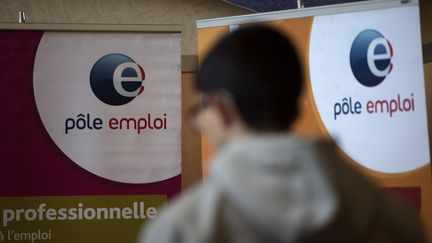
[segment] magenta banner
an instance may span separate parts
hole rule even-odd
[[[62,32],[26,31],[0,31],[0,104],[2,111],[0,125],[3,129],[1,142],[0,197],[0,241],[37,240],[51,242],[132,242],[146,219],[157,217],[157,207],[180,191],[181,184],[180,137],[180,43],[178,34]],[[88,225],[91,235],[72,236],[83,224]],[[132,229],[124,232],[125,228]]]

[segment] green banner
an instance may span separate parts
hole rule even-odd
[[[135,242],[142,225],[148,220],[156,218],[158,213],[157,208],[166,203],[166,195],[134,195],[132,196],[63,196],[41,197],[0,197],[0,241],[9,242],[19,241],[24,242],[60,242],[64,243],[125,242]]]

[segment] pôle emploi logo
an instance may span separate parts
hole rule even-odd
[[[349,59],[352,72],[356,80],[365,87],[372,88],[378,86],[389,76],[393,68],[392,60],[393,56],[393,48],[391,42],[384,37],[381,33],[376,30],[371,29],[367,29],[360,32],[355,38],[352,44]],[[364,110],[368,114],[378,114],[387,113],[391,119],[397,112],[410,112],[415,110],[414,93],[411,93],[409,97],[402,98],[400,94],[395,95],[394,99],[383,99],[369,100],[365,102],[356,101],[351,97],[344,97],[341,102],[336,102],[333,108],[334,120],[337,120],[339,115],[360,115]]]
[[[114,106],[124,105],[132,101],[137,96],[143,92],[144,86],[141,85],[145,78],[145,72],[141,65],[137,64],[134,60],[127,56],[122,54],[115,53],[113,54],[109,54],[102,57],[94,64],[90,74],[90,83],[92,91],[99,100],[109,105],[116,105]]]
[[[379,85],[387,76],[391,72],[393,65],[390,60],[393,56],[393,49],[391,44],[382,34],[375,30],[368,29],[359,33],[352,44],[350,55],[350,63],[352,71],[356,79],[363,85],[369,87],[373,87]]]
[[[112,53],[101,57],[93,66],[90,73],[90,86],[94,94],[99,100],[108,105],[115,106],[120,106],[128,104],[144,91],[143,81],[145,80],[145,72],[142,66],[138,64],[130,57],[119,53]],[[146,117],[133,118],[135,117],[119,118],[112,117],[108,121],[108,128],[113,130],[134,129],[139,135],[143,129],[162,129],[166,130],[167,124],[166,113],[161,117],[154,118],[149,112]],[[74,118],[70,117],[65,120],[65,133],[68,134],[75,129],[82,130],[87,129],[91,130],[94,129],[98,130],[103,128],[104,123],[102,119],[88,114],[79,114]]]

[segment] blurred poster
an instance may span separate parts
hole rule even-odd
[[[157,207],[179,192],[181,187],[180,100],[180,33],[106,32],[0,30],[0,80],[2,118],[0,124],[3,129],[1,142],[0,199],[0,241],[59,242],[134,242],[141,226],[145,221],[158,217]]]
[[[399,195],[416,208],[421,213],[430,238],[432,239],[432,193],[430,149],[428,134],[425,90],[421,46],[418,2],[403,4],[393,1],[344,5],[322,8],[295,10],[218,19],[198,21],[198,44],[200,61],[204,58],[207,52],[220,37],[244,25],[255,24],[269,25],[285,33],[294,43],[302,59],[305,70],[306,83],[301,102],[301,114],[294,127],[294,132],[306,136],[322,137],[334,140],[337,144],[340,152],[347,162],[366,174],[379,183],[387,190]],[[203,138],[203,160],[209,157],[212,151]]]

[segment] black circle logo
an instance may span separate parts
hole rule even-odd
[[[102,57],[94,64],[90,73],[90,85],[93,92],[98,99],[107,104],[115,106],[118,106],[126,104],[132,101],[137,96],[143,92],[144,88],[142,82],[145,78],[145,74],[144,69],[131,58],[123,54],[113,53],[114,54],[109,54]]]

